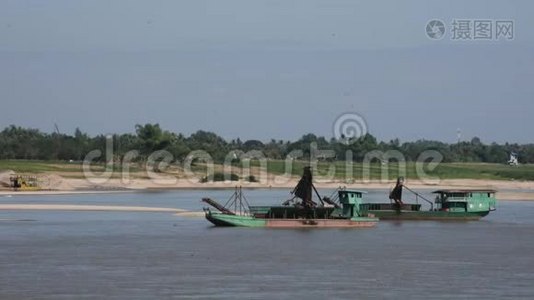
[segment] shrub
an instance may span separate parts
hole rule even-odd
[[[218,172],[215,172],[212,177],[212,181],[215,182],[225,181],[227,177],[231,181],[237,181],[239,180],[239,176],[233,173],[230,174]],[[205,183],[209,181],[209,177],[207,176],[203,177],[200,180],[201,183]]]

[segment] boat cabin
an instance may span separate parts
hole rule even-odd
[[[455,212],[479,212],[492,211],[496,209],[496,205],[495,190],[477,189],[471,190],[439,190],[432,192],[436,194],[435,202],[437,206],[436,210]]]
[[[364,191],[352,190],[340,190],[338,192],[339,206],[319,206],[307,210],[296,206],[249,206],[250,212],[255,218],[272,219],[295,219],[304,217],[318,219],[341,218],[349,219],[363,215],[365,211],[361,207]]]
[[[356,190],[341,190],[338,192],[339,202],[342,207],[342,214],[344,218],[349,218],[357,216],[361,214],[360,207],[362,203],[363,194],[367,192]]]

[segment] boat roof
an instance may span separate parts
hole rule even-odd
[[[366,191],[351,189],[346,189],[341,191],[350,192],[355,192],[365,194],[369,192]]]
[[[442,190],[438,190],[431,192],[434,193],[463,193],[482,192],[486,192],[493,193],[497,192],[497,190],[491,189],[440,189]]]

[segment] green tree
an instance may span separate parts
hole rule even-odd
[[[139,140],[140,149],[140,154],[145,156],[149,156],[152,152],[163,149],[170,144],[170,138],[169,134],[165,134],[158,124],[147,124],[143,125],[137,124],[136,129],[137,136]]]

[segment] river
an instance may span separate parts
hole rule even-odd
[[[428,221],[380,222],[375,229],[285,229],[215,228],[202,218],[176,216],[171,213],[59,211],[0,211],[0,299],[146,299],[150,298],[199,299],[335,299],[429,299],[470,298],[475,299],[534,298],[534,203],[525,201],[502,201],[494,212],[480,221],[468,222],[440,222]],[[101,194],[0,197],[0,203],[49,204],[84,204],[168,207],[200,211],[203,205],[199,200],[206,196],[225,202],[232,192],[227,190],[183,190],[177,191]],[[288,190],[245,190],[247,198],[251,204],[275,204],[288,198]],[[371,191],[364,196],[371,201],[384,201],[387,191]]]

